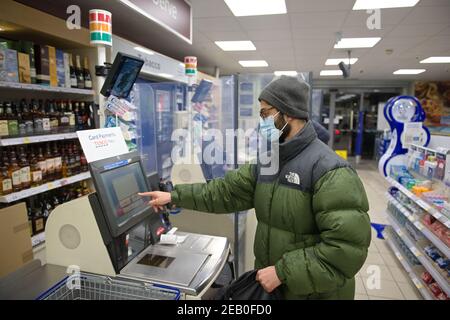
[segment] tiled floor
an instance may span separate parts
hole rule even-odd
[[[355,299],[360,300],[392,299],[401,300],[420,300],[422,297],[397,259],[390,249],[385,241],[377,238],[376,232],[372,228],[372,242],[369,251],[368,257],[365,264],[356,277],[356,292]],[[381,176],[378,172],[374,162],[366,162],[356,167],[359,175],[364,184],[369,201],[370,208],[369,213],[372,223],[387,224],[385,213],[387,201],[384,195],[389,185]],[[373,276],[379,269],[381,282],[376,283]]]

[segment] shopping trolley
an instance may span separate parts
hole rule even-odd
[[[83,273],[67,276],[50,289],[40,295],[37,300],[180,300],[180,291],[175,288],[160,285],[130,281],[117,280],[109,277]]]

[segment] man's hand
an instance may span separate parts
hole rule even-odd
[[[152,206],[155,211],[155,212],[159,212],[159,210],[164,211],[164,205],[165,205],[171,202],[171,194],[168,192],[155,191],[153,192],[138,193],[138,195],[142,196],[151,197],[152,200],[147,203],[151,206]]]
[[[260,283],[266,292],[270,293],[282,284],[278,277],[276,273],[275,266],[271,266],[266,268],[258,270],[256,278],[256,281],[260,282]]]

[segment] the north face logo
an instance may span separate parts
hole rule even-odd
[[[289,172],[285,177],[289,183],[296,184],[296,185],[300,185],[300,178],[298,174],[297,173]]]

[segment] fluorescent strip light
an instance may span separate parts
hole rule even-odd
[[[342,76],[343,74],[341,70],[323,70],[320,72],[320,76]]]
[[[334,48],[339,49],[360,48],[368,48],[373,47],[382,39],[379,37],[372,37],[370,38],[344,38],[336,44],[335,44]]]
[[[244,61],[239,61],[242,67],[268,67],[268,63],[264,60],[248,60]]]
[[[134,47],[134,49],[143,53],[145,53],[150,55],[154,55],[155,53],[152,51],[148,49],[141,47],[137,46],[139,47]]]
[[[274,74],[276,76],[282,76],[282,75],[294,77],[298,75],[298,72],[296,71],[275,71]]]
[[[337,65],[341,62],[345,62],[343,63],[348,64],[349,60],[348,58],[342,58],[338,59],[327,59],[325,65],[329,66],[332,65]],[[352,65],[356,63],[358,60],[358,58],[351,58],[350,60],[350,64]]]
[[[173,78],[174,76],[170,74],[164,73],[158,73],[158,76],[166,78]]]
[[[256,48],[252,42],[253,41],[215,41],[215,44],[224,51],[252,51],[256,50]]]
[[[225,2],[234,15],[238,17],[243,16],[271,15],[274,14],[286,14],[287,10],[285,0],[225,0]]]
[[[426,69],[400,69],[396,71],[392,74],[399,75],[413,75],[422,73],[426,71]]]
[[[413,7],[421,0],[356,0],[356,1],[354,5],[353,10],[362,10],[375,9],[394,8],[409,7]]]
[[[450,63],[450,57],[429,57],[429,58],[423,60],[419,63]]]

